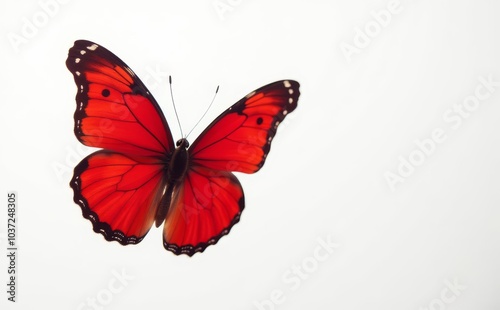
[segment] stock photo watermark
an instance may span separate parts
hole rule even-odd
[[[443,310],[447,309],[447,305],[449,305],[456,301],[459,296],[467,289],[467,287],[459,283],[457,278],[454,278],[453,281],[446,279],[444,281],[444,286],[441,291],[438,297],[434,298],[425,306],[418,309],[420,310]]]
[[[225,20],[226,16],[225,15],[230,12],[231,12],[243,2],[243,0],[214,0],[216,1],[212,2],[213,7],[217,14],[220,20]]]
[[[286,300],[289,293],[297,290],[301,286],[303,282],[308,280],[312,274],[316,272],[322,263],[329,259],[341,245],[333,241],[330,235],[327,235],[326,238],[318,237],[316,246],[310,255],[303,258],[301,262],[297,264],[294,264],[284,271],[281,277],[281,279],[284,289],[277,288],[273,289],[267,297],[253,302],[255,309],[262,310],[274,310],[279,305],[283,304]]]
[[[87,297],[85,301],[80,303],[76,309],[79,310],[103,310],[107,306],[112,303],[116,295],[122,293],[127,286],[129,285],[129,281],[134,280],[135,277],[127,273],[123,267],[120,273],[119,271],[113,270],[111,272],[113,276],[108,282],[106,287],[98,291],[95,296]]]
[[[491,98],[500,85],[500,81],[494,80],[493,75],[489,74],[487,77],[479,76],[474,92],[467,96],[460,102],[455,104],[444,112],[442,116],[443,121],[452,129],[447,131],[442,127],[437,127],[432,130],[429,137],[421,139],[414,140],[415,148],[406,156],[398,156],[398,164],[396,169],[392,171],[390,170],[385,171],[384,177],[390,189],[394,192],[398,184],[404,183],[406,179],[415,173],[417,167],[422,166],[432,154],[434,154],[440,145],[446,141],[451,133],[451,130],[455,131],[459,129],[467,118],[469,118],[474,112],[478,110],[482,103]]]
[[[6,242],[6,256],[8,261],[7,270],[7,300],[11,302],[17,302],[18,284],[18,246],[17,237],[18,227],[17,218],[18,196],[17,192],[13,191],[9,191],[6,196],[7,212],[7,234],[5,242]]]
[[[8,33],[7,37],[12,47],[16,52],[19,51],[21,46],[28,44],[30,39],[32,39],[38,35],[41,29],[47,26],[52,18],[54,18],[59,13],[62,6],[70,2],[70,0],[40,0],[38,3],[38,9],[29,17],[25,16],[21,18],[21,25],[18,31]]]
[[[51,167],[54,174],[59,182],[64,181],[72,176],[74,167],[85,157],[92,153],[95,149],[87,147],[80,143],[75,143],[75,145],[71,147],[67,145],[65,149],[67,155],[64,157],[64,161],[54,161],[51,163]]]
[[[145,70],[147,72],[143,75],[143,81],[147,88],[151,91],[157,88],[166,80],[168,80],[169,74],[166,72],[161,70],[163,69],[158,66],[157,64],[154,68],[154,69],[148,66],[147,66]]]
[[[403,8],[399,0],[392,0],[387,4],[386,8],[376,11],[371,11],[370,13],[371,19],[365,23],[363,27],[354,27],[354,35],[351,43],[343,41],[340,44],[341,51],[348,63],[352,63],[352,57],[361,53],[363,49],[367,48],[371,44],[372,40],[379,36],[384,28],[387,28],[396,15],[402,12]]]

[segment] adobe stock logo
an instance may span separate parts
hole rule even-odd
[[[415,173],[417,167],[422,166],[432,154],[434,154],[440,145],[448,139],[451,130],[446,131],[443,127],[436,127],[431,132],[428,138],[414,140],[415,148],[406,156],[399,156],[397,168],[395,172],[387,170],[383,175],[391,191],[395,191],[398,184],[402,183],[409,177]],[[454,104],[452,108],[447,109],[443,114],[442,118],[445,123],[449,124],[450,128],[454,131],[458,130],[462,125],[466,119],[473,115],[472,113],[478,110],[482,102],[486,101],[495,93],[497,88],[500,87],[500,82],[494,80],[491,73],[488,77],[478,76],[479,83],[476,86],[473,94],[467,96],[459,103]]]
[[[65,150],[66,152],[65,161],[54,161],[50,164],[53,171],[59,182],[65,181],[72,176],[74,167],[84,158],[88,155],[94,151],[94,149],[85,146],[79,142],[75,142],[74,146],[66,146]]]
[[[394,15],[401,13],[403,8],[398,0],[393,0],[387,4],[387,9],[382,9],[378,12],[374,11],[370,12],[372,19],[365,24],[363,28],[355,27],[353,40],[351,44],[344,42],[344,41],[340,43],[340,48],[348,63],[351,63],[353,54],[360,54],[362,49],[367,48],[375,37],[376,37],[381,33],[382,29],[387,27],[393,19]]]
[[[226,13],[233,11],[234,9],[242,3],[242,0],[215,0],[212,4],[220,20],[225,20],[225,17]]]
[[[129,285],[129,281],[135,279],[135,277],[127,274],[124,268],[122,268],[121,272],[115,271],[117,270],[112,270],[113,277],[108,281],[107,287],[102,289],[98,291],[95,297],[87,297],[86,302],[82,302],[77,306],[77,310],[103,310],[107,306],[113,301],[115,295],[120,293]]]
[[[159,87],[164,81],[168,79],[169,75],[166,71],[162,71],[162,69],[159,65],[155,65],[155,67],[154,68],[147,66],[145,69],[146,73],[144,74],[142,79],[144,83],[150,91],[152,91]]]
[[[302,260],[299,264],[294,264],[283,272],[281,279],[284,284],[288,285],[288,290],[291,292],[296,291],[301,285],[305,281],[316,271],[317,271],[321,263],[325,262],[334,253],[336,249],[340,247],[340,244],[333,242],[330,235],[325,238],[317,237],[317,244],[311,255],[304,258]],[[286,290],[276,288],[271,291],[268,298],[263,299],[259,301],[254,299],[254,305],[257,310],[274,310],[277,305],[283,304],[286,300]]]
[[[10,32],[6,35],[11,45],[16,52],[19,51],[20,46],[28,43],[30,39],[36,37],[40,29],[48,25],[50,19],[55,17],[59,13],[61,5],[67,4],[70,0],[38,0],[39,10],[34,13],[30,18],[24,17],[21,19],[22,23],[19,33],[14,32]]]
[[[443,310],[447,308],[446,305],[450,304],[456,301],[456,300],[467,287],[459,283],[457,277],[452,281],[447,280],[449,279],[444,280],[444,287],[441,291],[439,297],[432,299],[426,307],[420,307],[419,310]]]

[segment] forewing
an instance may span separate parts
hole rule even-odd
[[[74,133],[82,143],[88,146],[97,147],[128,154],[142,156],[160,156],[173,150],[174,146],[170,130],[161,109],[146,87],[129,67],[115,55],[103,47],[89,41],[80,40],[76,42],[69,52],[66,64],[73,75],[78,88],[76,97],[77,107],[74,115],[75,123]]]
[[[264,165],[266,157],[270,150],[271,142],[276,133],[277,128],[284,118],[297,107],[298,98],[300,94],[298,82],[291,80],[284,80],[269,84],[252,92],[240,100],[214,120],[192,145],[189,150],[193,164],[220,171],[238,171],[248,173],[253,173],[257,171]]]

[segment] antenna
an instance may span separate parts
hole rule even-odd
[[[196,127],[198,125],[209,110],[213,103],[218,92],[219,88],[219,86],[217,86],[215,93],[211,102],[208,107],[203,114],[196,124],[194,126],[189,132],[186,137],[187,138]]]
[[[177,120],[180,129],[181,135],[182,138],[183,136],[182,128],[181,126],[178,114],[176,108],[173,96],[172,85],[172,79],[170,75],[169,74],[169,79],[170,91],[172,102],[174,110]]]

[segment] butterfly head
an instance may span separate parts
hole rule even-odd
[[[181,148],[187,149],[189,147],[189,143],[186,138],[183,138],[179,139],[176,143],[176,147],[178,148],[183,147]]]

